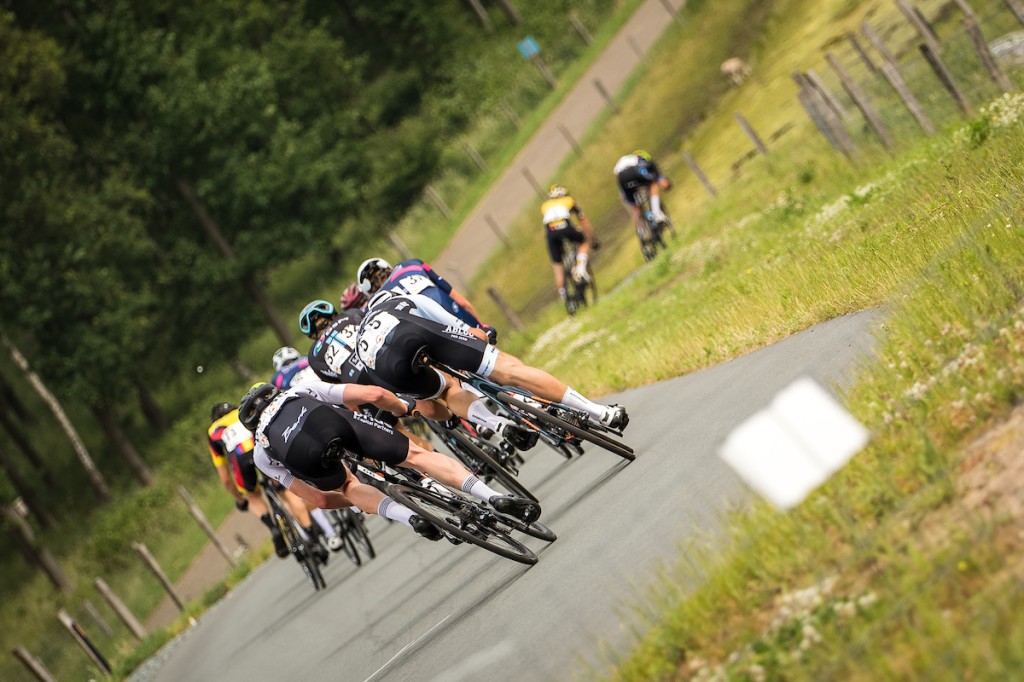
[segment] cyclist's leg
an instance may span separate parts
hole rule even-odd
[[[290,512],[300,524],[303,529],[308,529],[312,522],[309,512],[310,508],[304,500],[290,491],[286,489],[282,496],[284,501]]]
[[[527,365],[516,357],[504,352],[499,352],[498,357],[493,369],[488,377],[502,384],[508,384],[525,389],[544,399],[562,403],[572,408],[579,409],[600,420],[606,420],[610,415],[610,410],[620,409],[599,404],[590,400],[544,370]]]

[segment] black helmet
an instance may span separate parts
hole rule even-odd
[[[233,404],[226,402],[220,402],[214,404],[211,409],[211,421],[216,421],[237,408]]]
[[[266,382],[253,385],[242,399],[239,408],[239,419],[243,426],[251,432],[255,433],[261,414],[267,406],[281,391],[273,385]]]

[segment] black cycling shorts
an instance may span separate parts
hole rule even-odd
[[[366,368],[376,384],[397,393],[407,394],[418,399],[428,399],[438,397],[444,389],[444,377],[432,368],[415,365],[415,361],[422,351],[432,358],[458,369],[474,372],[481,368],[489,347],[486,342],[462,331],[409,313],[407,300],[401,310],[394,307],[403,303],[401,298],[381,304],[369,313],[362,324],[364,330],[373,325],[375,319],[386,314],[399,321],[375,352],[372,364],[368,361]]]
[[[625,201],[631,205],[636,205],[635,196],[636,190],[643,186],[648,187],[657,181],[657,177],[653,177],[647,168],[641,165],[637,165],[622,170],[616,177],[619,186],[620,192]]]
[[[552,230],[550,229],[546,230],[547,244],[548,250],[552,263],[561,263],[564,253],[564,240],[568,240],[581,245],[585,240],[585,234],[571,225],[567,225],[558,229]]]
[[[348,471],[344,461],[324,457],[325,452],[333,448],[342,448],[358,457],[367,457],[393,465],[399,465],[407,458],[409,450],[409,440],[386,423],[368,416],[321,403],[311,411],[293,442],[288,448],[284,464],[294,475],[321,490],[336,490],[344,484]]]
[[[242,455],[231,455],[232,469],[235,483],[239,487],[250,493],[256,491],[258,484],[257,470],[254,461],[253,454],[251,451]]]

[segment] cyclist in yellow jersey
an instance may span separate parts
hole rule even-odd
[[[570,196],[567,189],[559,185],[552,185],[549,191],[549,198],[541,204],[542,221],[545,228],[548,250],[552,263],[556,287],[562,300],[566,300],[565,273],[563,263],[563,240],[567,239],[579,245],[577,251],[576,262],[571,275],[576,281],[588,279],[587,268],[593,236],[592,226],[573,197]]]

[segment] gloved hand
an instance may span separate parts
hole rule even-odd
[[[488,338],[488,343],[491,345],[496,345],[498,334],[497,330],[493,327],[489,325],[481,325],[481,327],[485,332]]]
[[[239,511],[244,512],[248,510],[249,506],[249,501],[246,497],[241,500],[235,502],[235,506]]]

